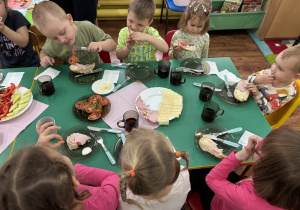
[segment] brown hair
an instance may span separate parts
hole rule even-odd
[[[196,18],[199,18],[201,22],[205,22],[205,24],[200,34],[201,35],[205,34],[209,29],[210,17],[211,12],[212,8],[212,4],[211,0],[194,0],[196,1],[191,0],[185,11],[186,12],[183,12],[180,20],[178,24],[178,28],[184,30],[184,29],[187,25],[187,22]]]
[[[131,11],[135,14],[138,19],[141,20],[148,19],[149,21],[150,22],[153,18],[153,16],[155,12],[156,6],[154,1],[152,0],[131,0],[130,4],[129,5],[128,12]]]
[[[3,1],[5,5],[5,9],[8,14],[9,12],[13,10],[8,6],[8,0],[3,0]]]
[[[290,47],[288,48],[283,51],[282,52],[282,59],[287,59],[291,57],[296,57],[297,59],[297,63],[295,65],[295,69],[293,69],[293,71],[295,74],[300,73],[300,45],[295,45],[297,46]]]
[[[299,179],[300,175],[300,158],[299,154],[300,148],[300,132],[295,130],[283,127],[273,130],[268,134],[261,147],[262,154],[262,158],[257,161],[254,165],[254,170],[253,177],[254,187],[258,195],[267,200],[272,205],[285,209],[300,209],[300,183]]]
[[[47,24],[50,21],[54,18],[56,18],[60,20],[65,20],[67,17],[65,12],[60,6],[55,3],[51,1],[45,1],[41,2],[34,7],[32,14],[32,18],[34,23],[40,32]]]
[[[80,200],[80,197],[76,192],[73,186],[72,177],[72,173],[69,167],[64,163],[60,161],[51,159],[51,157],[47,155],[47,149],[41,147],[36,146],[32,147],[24,148],[20,150],[1,167],[0,172],[0,209],[12,210],[25,209],[38,210],[61,209],[73,209],[82,208],[80,201],[74,206],[74,199]]]
[[[134,129],[127,135],[125,144],[121,152],[120,159],[123,172],[120,175],[120,185],[121,197],[123,201],[141,207],[136,201],[126,198],[127,185],[135,195],[149,196],[150,195],[156,195],[166,187],[175,183],[180,173],[180,164],[176,158],[171,142],[161,133],[155,130],[142,128]],[[182,157],[186,162],[186,166],[183,170],[187,169],[189,165],[189,157],[186,151],[180,151]],[[130,170],[134,171],[135,175],[131,176]]]

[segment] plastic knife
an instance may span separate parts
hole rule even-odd
[[[193,84],[194,86],[201,87],[201,83],[194,82]],[[216,89],[213,91],[219,92],[223,90],[221,89],[215,88]]]
[[[104,131],[112,133],[121,134],[122,132],[122,130],[115,129],[101,128],[100,128],[89,126],[86,127],[90,130],[97,131]]]
[[[213,140],[219,141],[223,143],[224,144],[237,148],[237,147],[241,146],[241,145],[230,141],[218,138],[213,135],[207,134],[203,134],[205,135],[209,138]]]

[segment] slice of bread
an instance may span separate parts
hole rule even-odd
[[[248,81],[244,80],[242,80],[238,82],[234,91],[234,96],[236,99],[237,100],[241,102],[247,101],[248,97],[249,97],[250,91],[249,91],[245,89],[245,85],[248,84]]]
[[[202,150],[207,152],[211,154],[220,159],[222,159],[226,157],[227,156],[223,155],[223,149],[221,149],[217,148],[217,144],[205,135],[203,135],[199,140],[199,145]]]
[[[91,64],[84,65],[76,63],[74,64],[76,65],[70,65],[70,70],[76,73],[86,73],[90,72],[94,69],[95,65],[95,63]]]

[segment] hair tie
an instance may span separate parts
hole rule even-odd
[[[179,151],[175,152],[176,158],[182,157],[181,156],[181,152],[177,152]]]
[[[132,177],[136,176],[135,175],[134,171],[132,170],[130,170],[131,176]]]

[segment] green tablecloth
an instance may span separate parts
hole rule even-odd
[[[33,67],[29,68],[24,68],[6,69],[1,69],[0,71],[3,72],[4,76],[3,81],[8,72],[25,72],[22,79],[20,83],[21,84],[25,87],[29,89],[30,89],[33,82],[33,79],[36,73],[37,68],[36,67]],[[1,164],[9,158],[9,155],[12,149],[13,142],[0,154],[0,164]],[[1,121],[0,123],[0,132],[1,130]],[[3,136],[0,136],[0,141],[2,137],[3,139]]]
[[[174,86],[170,84],[169,79],[161,79],[156,75],[154,79],[144,83],[148,88],[153,87],[163,87],[171,89],[183,96],[183,108],[182,113],[179,118],[173,119],[168,126],[160,126],[156,129],[169,137],[176,150],[187,150],[190,156],[190,168],[211,167],[220,162],[220,160],[209,157],[202,153],[196,146],[194,139],[194,133],[198,127],[207,123],[200,118],[204,103],[198,99],[200,88],[193,86],[193,82],[199,82],[210,81],[217,85],[221,80],[215,75],[211,75],[200,77],[194,77],[186,76],[187,80],[185,84]],[[78,85],[69,80],[68,75],[69,71],[67,66],[54,66],[54,68],[62,72],[53,80],[56,90],[52,96],[41,96],[38,91],[38,86],[36,85],[33,90],[33,98],[50,106],[18,136],[15,146],[14,151],[25,146],[33,145],[36,141],[38,137],[35,130],[35,124],[40,118],[48,116],[55,118],[56,124],[63,128],[57,133],[62,134],[67,130],[77,125],[91,125],[97,127],[104,127],[108,128],[108,125],[102,120],[92,123],[80,121],[72,115],[72,106],[76,100],[82,96],[93,93],[90,85]],[[243,127],[243,132],[233,134],[237,142],[245,130],[249,131],[260,136],[265,136],[271,129],[268,123],[252,98],[245,104],[240,106],[229,105],[221,100],[214,94],[212,100],[218,103],[225,112],[223,116],[216,119],[211,124],[216,124],[224,127],[228,129],[239,127]],[[118,165],[112,166],[104,153],[102,148],[96,154],[87,159],[79,161],[73,161],[74,164],[78,162],[87,166],[98,167],[117,172],[120,170]],[[229,58],[211,58],[207,60],[216,62],[219,71],[227,69],[239,77],[237,70]],[[103,132],[102,135],[107,148],[112,152],[115,144],[118,139],[117,135]],[[96,66],[105,69],[117,69],[111,67],[110,64],[100,64]],[[121,70],[118,84],[125,79],[124,70]],[[179,66],[180,61],[171,61],[172,66]],[[153,67],[157,67],[157,62],[149,62]],[[40,72],[45,71],[41,67]],[[184,164],[183,160],[179,161]]]

